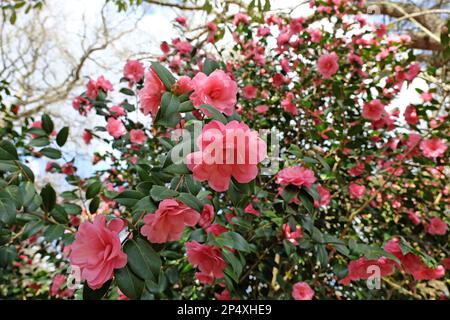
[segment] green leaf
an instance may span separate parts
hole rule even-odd
[[[177,198],[179,200],[185,204],[186,205],[200,213],[203,211],[203,207],[204,205],[198,198],[193,195],[189,193],[180,193]]]
[[[281,195],[283,199],[286,203],[290,203],[297,195],[299,191],[297,187],[289,185],[284,188]]]
[[[135,239],[137,240],[131,239],[126,242],[124,246],[124,251],[128,257],[128,265],[135,274],[144,280],[150,279],[154,281],[159,274],[162,262],[159,256],[155,250],[151,246],[147,241],[141,238]]]
[[[237,284],[238,280],[239,282],[239,278],[243,270],[243,266],[241,262],[232,252],[227,249],[222,250],[222,252],[224,258],[233,271],[233,278]]]
[[[24,207],[28,207],[31,203],[36,194],[36,191],[34,187],[34,184],[28,181],[26,182],[22,182],[19,187],[20,192],[22,196],[23,201],[23,205]]]
[[[42,204],[41,205],[42,210],[43,210],[48,213],[53,210],[54,207],[56,203],[56,193],[55,191],[50,184],[47,184],[41,191]]]
[[[115,269],[115,279],[117,284],[119,288],[129,299],[136,300],[140,299],[144,288],[144,282],[140,279],[133,273],[128,265],[121,269]]]
[[[130,190],[125,190],[114,198],[115,201],[127,207],[132,207],[141,199],[145,197],[145,195],[138,191]]]
[[[179,106],[180,104],[178,98],[169,92],[165,92],[162,97],[161,102],[161,106],[158,111],[157,115],[155,119],[155,123],[162,126],[170,128],[175,128],[178,123],[180,122],[181,118],[179,111]]]
[[[178,196],[178,192],[167,188],[162,186],[155,186],[157,185],[153,186],[150,192],[151,197],[156,201],[160,201],[169,198],[173,198],[177,196]]]
[[[152,62],[152,67],[160,79],[163,83],[165,85],[166,89],[170,91],[173,85],[175,84],[176,80],[169,70],[168,70],[162,65],[158,62]]]
[[[92,214],[96,213],[97,209],[98,210],[100,203],[100,199],[97,195],[97,197],[94,197],[89,204],[89,212]]]
[[[206,109],[210,115],[209,117],[213,119],[217,120],[223,123],[223,124],[227,124],[228,122],[228,121],[224,115],[217,109],[212,106],[208,105],[201,105],[196,108],[198,109]]]
[[[314,248],[316,255],[317,262],[319,262],[322,267],[326,267],[328,263],[328,254],[325,245],[317,244],[319,245],[315,245]]]
[[[48,242],[55,240],[62,238],[62,237],[64,234],[65,229],[64,228],[62,225],[51,225],[49,226],[48,226],[44,233],[44,237],[45,237]]]
[[[108,291],[112,282],[112,280],[108,280],[101,288],[95,290],[91,289],[86,282],[84,283],[83,288],[83,300],[101,300],[105,295]]]
[[[134,91],[131,90],[127,88],[124,88],[120,89],[120,91],[121,93],[129,96],[133,96],[135,95]]]
[[[1,160],[0,163],[0,171],[7,172],[17,172],[19,169],[15,162],[11,160]]]
[[[16,216],[16,205],[13,199],[0,199],[0,221],[3,223],[8,225],[14,223]]]
[[[102,184],[100,181],[96,180],[89,184],[86,191],[86,199],[91,199],[97,196],[101,190],[102,188]]]
[[[26,180],[33,182],[35,178],[33,173],[29,167],[19,162],[17,162],[17,164],[20,168],[22,175]]]
[[[16,259],[17,255],[17,252],[15,246],[11,245],[12,246],[4,247],[0,247],[0,266],[1,268],[5,268],[12,264],[12,262]]]
[[[61,152],[59,150],[52,148],[48,147],[40,150],[40,152],[44,154],[47,157],[51,159],[57,160],[61,158],[62,156]]]
[[[63,127],[59,132],[56,138],[57,143],[60,147],[64,146],[67,141],[69,134],[69,127]]]
[[[252,248],[248,243],[239,233],[233,232],[226,232],[217,237],[216,240],[222,247],[225,246],[230,247],[243,252],[251,252]]]
[[[54,129],[54,125],[52,120],[49,115],[45,114],[43,114],[41,118],[42,125],[42,129],[48,134],[50,134],[52,133]]]
[[[4,140],[0,142],[0,160],[19,160],[17,152],[15,146],[11,143],[8,141]]]
[[[36,138],[35,138],[30,141],[30,145],[36,147],[42,147],[46,146],[50,144],[48,137],[38,137]]]
[[[217,61],[207,58],[206,58],[203,65],[203,72],[207,75],[209,76],[210,74],[220,67]]]
[[[69,221],[67,213],[63,207],[59,205],[55,205],[55,206],[51,212],[50,211],[50,216],[52,216],[55,220],[56,221],[60,223],[65,224]]]
[[[66,203],[62,205],[67,213],[73,215],[77,215],[81,214],[82,210],[82,208],[78,205],[71,203]]]
[[[190,112],[195,110],[195,108],[191,101],[186,101],[182,103],[181,103],[179,107],[179,112],[181,113],[185,113]]]

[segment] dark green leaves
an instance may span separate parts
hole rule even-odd
[[[115,270],[115,276],[116,282],[120,290],[129,298],[133,300],[137,300],[141,297],[144,287],[144,282],[140,279],[132,272],[130,267],[127,265],[125,268]]]
[[[138,191],[130,190],[125,190],[116,197],[115,196],[114,200],[123,205],[128,207],[132,207],[141,199],[145,197],[145,195]]]
[[[16,206],[15,202],[11,199],[0,199],[0,222],[4,223],[5,224],[11,224],[15,221],[16,213]]]
[[[184,203],[186,205],[200,213],[202,212],[203,208],[203,204],[198,198],[193,195],[189,193],[180,193],[177,199]]]
[[[169,128],[175,128],[180,121],[181,117],[179,113],[179,107],[180,103],[177,97],[168,92],[165,92],[162,97],[161,102],[161,106],[159,110],[155,119],[155,123],[163,126]]]
[[[55,191],[50,184],[48,184],[42,189],[41,194],[42,202],[41,207],[43,211],[48,213],[53,210],[54,207],[56,203],[56,193]]]
[[[62,238],[62,237],[64,234],[65,229],[64,228],[62,225],[52,225],[48,226],[44,233],[44,237],[45,237],[47,241],[51,241],[56,240]]]
[[[153,62],[152,65],[153,70],[157,73],[158,76],[165,86],[168,91],[170,91],[173,85],[176,81],[175,77],[163,66],[159,63],[157,62]]]
[[[208,105],[201,105],[197,107],[199,108],[197,109],[205,109],[209,112],[210,116],[210,118],[217,120],[227,125],[228,121],[224,115],[217,109],[212,106]]]
[[[13,144],[8,141],[4,140],[2,141],[0,141],[0,160],[17,160],[19,159],[18,156],[16,149]]]
[[[47,157],[51,159],[57,160],[61,158],[62,156],[61,152],[58,150],[54,148],[47,147],[40,150],[40,152],[44,154]]]
[[[222,234],[216,238],[217,243],[221,246],[224,247],[224,246],[233,248],[237,250],[245,252],[249,252],[252,251],[252,247],[248,243],[239,233],[233,232],[228,232]]]
[[[107,293],[110,286],[112,282],[112,280],[108,280],[100,289],[94,290],[89,287],[87,283],[84,283],[83,290],[83,300],[101,300],[103,296]]]
[[[178,192],[167,188],[162,186],[153,186],[150,192],[151,197],[156,201],[160,201],[168,198],[172,198],[178,196]]]
[[[86,192],[86,199],[91,199],[98,195],[101,190],[102,186],[101,182],[97,180],[95,180],[88,185]]]
[[[65,127],[61,129],[57,135],[56,139],[58,146],[62,147],[63,146],[64,146],[67,141],[69,134],[69,127]]]
[[[137,238],[136,240],[132,239],[128,240],[124,246],[124,251],[128,257],[128,265],[134,273],[142,279],[145,280],[149,279],[154,281],[159,274],[161,266],[161,260],[159,256],[153,249],[149,243],[145,240],[141,238]]]
[[[1,247],[0,250],[0,266],[1,268],[5,268],[13,262],[13,261],[17,256],[17,252],[15,246],[9,246],[7,247]]]
[[[54,125],[52,120],[51,119],[47,114],[43,114],[41,118],[42,125],[42,129],[48,134],[50,134],[52,133],[54,129]]]
[[[210,75],[211,73],[217,69],[219,69],[219,65],[217,61],[213,60],[206,58],[208,59],[205,59],[203,67],[203,71],[206,75]]]

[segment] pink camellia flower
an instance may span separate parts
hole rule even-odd
[[[54,278],[52,283],[50,287],[50,295],[53,296],[57,296],[59,291],[66,281],[66,280],[65,276],[61,274],[57,274]]]
[[[412,81],[413,81],[420,72],[420,64],[418,63],[413,63],[409,68],[408,72],[405,73],[405,79],[411,82]]]
[[[204,229],[208,228],[212,223],[214,219],[215,214],[213,205],[207,204],[205,206],[204,204],[203,210],[199,219],[198,224]]]
[[[350,262],[348,266],[348,275],[343,279],[338,282],[345,285],[349,285],[351,281],[356,281],[362,279],[368,279],[374,272],[370,269],[377,266],[380,271],[380,276],[388,276],[394,272],[394,262],[386,257],[382,257],[376,260],[370,260],[365,257],[362,257],[358,259]]]
[[[186,18],[182,16],[179,16],[175,18],[175,21],[180,24],[182,25],[186,25],[187,20]]]
[[[421,221],[420,218],[420,217],[417,213],[412,210],[408,212],[408,219],[415,225],[419,225]]]
[[[99,76],[96,81],[92,80],[89,81],[87,85],[87,89],[86,94],[87,97],[94,100],[97,99],[98,95],[98,90],[100,89],[104,91],[106,93],[110,91],[113,91],[113,87],[111,83],[111,82],[104,78],[104,76]]]
[[[420,145],[420,149],[421,149],[424,156],[429,158],[433,158],[442,157],[446,151],[448,147],[444,142],[444,141],[438,138],[433,138],[431,139],[426,139],[421,141]]]
[[[450,257],[447,257],[443,259],[441,263],[442,263],[442,264],[446,270],[450,270]]]
[[[208,234],[212,233],[216,237],[223,233],[230,231],[225,227],[217,223],[214,224],[212,224],[203,230],[207,231],[205,232]]]
[[[241,23],[245,24],[249,24],[250,20],[250,19],[246,14],[242,13],[236,13],[233,20],[234,25],[236,25],[236,26]]]
[[[134,129],[130,131],[130,141],[135,144],[141,144],[141,145],[145,143],[147,139],[147,137],[144,131],[139,129]]]
[[[195,91],[191,94],[190,98],[195,107],[205,104],[211,105],[212,106],[228,116],[232,116],[237,100],[237,94],[238,88],[236,82],[229,77],[223,70],[216,70],[208,76],[206,74],[199,72],[192,80],[192,85]]]
[[[201,273],[203,272],[199,272],[195,273],[195,276],[200,283],[205,284],[212,285],[214,282],[214,276],[210,275],[212,274]]]
[[[215,278],[222,278],[224,275],[224,271],[226,264],[223,258],[220,248],[212,245],[201,244],[196,241],[186,242],[186,251],[188,260],[194,267],[198,267],[202,274],[210,275]]]
[[[218,293],[214,293],[215,298],[219,301],[225,301],[232,300],[230,291],[225,289],[220,294]],[[237,299],[232,299],[235,300],[239,300]]]
[[[158,108],[161,102],[162,95],[166,90],[164,85],[154,70],[150,69],[145,78],[144,85],[143,89],[139,93],[141,101],[141,111],[146,115],[151,113],[154,118],[158,112]]]
[[[314,205],[316,208],[323,207],[327,206],[330,202],[331,198],[331,194],[330,194],[329,190],[324,187],[320,185],[318,186],[317,187],[317,193],[319,194],[320,198],[320,202],[318,202],[315,198],[314,201]]]
[[[180,240],[185,226],[189,226],[192,227],[196,225],[200,218],[200,214],[193,209],[174,199],[166,199],[161,201],[158,208],[154,214],[149,214],[144,217],[144,225],[141,229],[141,234],[147,237],[148,240],[153,243],[162,243]]]
[[[276,183],[282,186],[293,185],[300,187],[303,186],[309,189],[317,180],[312,170],[299,166],[293,166],[295,167],[290,167],[282,169],[276,176]]]
[[[362,117],[369,120],[373,121],[377,121],[381,119],[383,114],[385,111],[384,106],[379,99],[375,99],[365,104],[363,107]]]
[[[124,125],[121,120],[116,119],[112,117],[110,119],[109,117],[106,127],[108,133],[116,139],[120,138],[121,137],[127,133],[127,131]]]
[[[255,99],[257,96],[258,89],[255,87],[251,85],[248,85],[243,88],[243,96],[248,99]]]
[[[447,231],[448,227],[446,223],[441,219],[437,217],[432,217],[426,225],[425,223],[425,231],[430,234],[433,235],[445,235]]]
[[[313,29],[308,31],[311,37],[311,41],[316,43],[320,42],[322,38],[322,34],[320,29]]]
[[[305,282],[297,282],[293,287],[292,293],[292,297],[296,300],[312,300],[314,296],[314,290]]]
[[[421,95],[421,97],[424,102],[428,102],[432,101],[433,97],[431,93],[429,92],[423,92]]]
[[[193,91],[192,80],[187,76],[181,76],[177,81],[173,87],[174,92],[178,95],[180,95],[188,93],[192,91]]]
[[[255,110],[257,113],[264,114],[268,111],[269,107],[266,105],[257,105],[259,106],[255,107]]]
[[[75,241],[70,246],[69,258],[71,265],[81,268],[81,278],[86,281],[90,288],[94,289],[98,289],[113,276],[113,270],[123,268],[127,262],[127,256],[122,250],[119,234],[125,226],[121,219],[113,219],[107,225],[105,215],[97,215],[93,223],[86,221],[81,224],[75,237]]]
[[[181,54],[188,54],[192,51],[193,47],[189,42],[185,41],[179,41],[175,43],[175,49]]]
[[[419,120],[419,116],[418,116],[416,108],[412,105],[408,105],[410,106],[406,107],[404,114],[405,119],[408,124],[413,125],[417,124]]]
[[[161,51],[165,54],[169,53],[170,52],[170,48],[169,44],[165,41],[163,41],[162,43],[161,41],[160,47]]]
[[[73,162],[68,162],[61,167],[61,171],[62,173],[70,176],[70,175],[74,175],[76,171],[76,167],[75,169]]]
[[[188,167],[193,173],[194,179],[198,181],[208,181],[209,186],[216,191],[221,192],[228,190],[231,177],[233,177],[240,183],[247,183],[255,179],[258,173],[258,164],[266,158],[267,154],[267,148],[265,142],[259,138],[258,133],[249,129],[247,125],[242,122],[232,121],[225,125],[215,119],[204,127],[202,133],[198,138],[196,143],[200,151],[194,152],[187,156],[187,163]]]
[[[218,29],[217,25],[213,22],[208,22],[207,25],[208,31],[209,29],[207,40],[207,42],[212,43],[216,42],[215,41],[215,37],[218,30]]]
[[[111,117],[112,116],[116,118],[121,117],[126,115],[125,109],[121,106],[117,105],[116,106],[112,106],[109,110],[110,110]]]
[[[284,235],[285,238],[295,246],[299,244],[298,240],[299,238],[303,238],[303,235],[301,226],[297,225],[295,231],[292,231],[289,225],[290,224],[283,224],[282,228]]]
[[[85,129],[83,132],[82,136],[83,140],[86,144],[90,144],[91,141],[93,137],[92,133],[88,130]]]
[[[251,214],[256,216],[260,216],[260,211],[259,211],[253,207],[252,203],[249,203],[244,210],[245,213]]]
[[[359,199],[363,197],[364,197],[366,188],[364,187],[366,186],[359,185],[355,183],[351,183],[349,186],[349,188],[350,196],[355,199]]]
[[[435,268],[431,268],[426,265],[419,256],[417,256],[410,252],[404,255],[401,248],[399,244],[400,240],[397,238],[393,238],[388,241],[384,247],[385,251],[392,254],[396,257],[401,261],[401,266],[405,272],[412,275],[416,281],[424,280],[428,280],[439,279],[445,275],[445,269],[441,264]]]
[[[139,82],[143,77],[145,73],[145,69],[143,64],[140,61],[136,60],[128,60],[124,68],[124,78],[126,78],[131,84],[134,83]]]
[[[286,95],[286,97],[282,100],[281,105],[286,112],[288,112],[294,116],[299,114],[299,110],[295,104],[292,101],[294,97],[293,93],[292,92],[288,92]]]
[[[317,68],[320,74],[326,79],[331,78],[339,69],[338,58],[337,53],[334,52],[320,56],[317,62]]]

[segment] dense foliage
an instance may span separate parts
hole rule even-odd
[[[438,298],[448,295],[448,233],[450,192],[448,182],[448,104],[431,82],[427,92],[417,89],[421,101],[400,110],[398,94],[424,73],[435,78],[437,70],[421,66],[407,47],[409,37],[388,34],[385,26],[369,24],[363,16],[346,15],[347,1],[313,2],[314,16],[294,18],[286,15],[235,14],[233,21],[209,22],[206,35],[195,40],[182,38],[160,44],[163,54],[158,62],[127,61],[121,83],[114,86],[102,76],[89,81],[85,91],[72,102],[82,117],[91,112],[105,119],[105,125],[85,130],[83,138],[87,145],[93,139],[101,139],[110,146],[109,152],[94,155],[93,162],[109,163],[87,180],[78,176],[73,160],[64,160],[64,148],[70,128],[57,128],[46,113],[39,119],[28,119],[20,129],[15,124],[18,107],[2,105],[0,156],[0,261],[3,271],[0,295],[9,297],[47,294],[56,297],[155,299],[263,299],[291,299]],[[49,257],[58,273],[51,284],[32,281],[16,287],[11,279],[23,279],[27,255],[37,250]],[[47,172],[63,173],[72,190],[59,193],[50,185],[35,189],[34,176],[26,163],[42,156],[48,159]],[[232,35],[232,46],[221,47],[219,40]],[[71,281],[83,280],[83,287],[65,281],[71,271]],[[183,147],[192,149],[175,160]],[[377,274],[382,278],[380,288],[375,288]],[[176,19],[183,31],[185,18]],[[218,162],[222,151],[227,163]]]

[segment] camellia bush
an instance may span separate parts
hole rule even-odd
[[[161,44],[162,55],[158,61],[126,61],[122,81],[114,85],[102,76],[92,78],[72,104],[82,117],[95,113],[106,125],[86,129],[82,135],[86,145],[96,138],[109,145],[108,152],[93,154],[93,163],[106,162],[91,178],[80,178],[74,161],[63,157],[70,127],[58,128],[46,113],[39,119],[27,119],[19,129],[16,124],[18,107],[2,105],[0,156],[0,231],[1,297],[13,296],[100,299],[415,299],[448,297],[449,239],[449,140],[448,101],[433,83],[428,83],[429,91],[417,90],[421,101],[399,109],[398,94],[418,77],[437,78],[435,69],[422,66],[408,47],[409,36],[387,34],[387,26],[370,24],[363,15],[346,15],[346,10],[359,4],[343,1],[312,1],[313,17],[292,17],[284,14],[238,13],[232,18],[209,22],[203,34],[195,39],[179,38]],[[35,158],[46,158],[48,174],[63,173],[71,190],[58,193],[50,184],[38,188],[27,164]],[[40,281],[21,272],[36,249],[54,265],[50,281]],[[177,21],[182,31],[187,22],[181,17]],[[228,36],[227,46],[220,46],[221,39]],[[442,35],[443,44],[448,44],[448,35]]]

